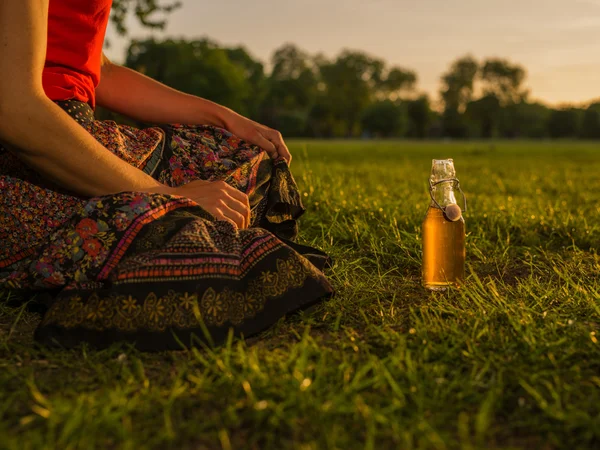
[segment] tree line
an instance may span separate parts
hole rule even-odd
[[[284,44],[273,53],[267,69],[244,48],[223,46],[209,38],[195,40],[133,40],[128,49],[125,65],[177,89],[215,101],[281,131],[284,136],[330,138],[378,137],[483,139],[496,138],[567,138],[600,139],[600,101],[585,108],[568,107],[554,108],[529,100],[529,92],[525,89],[526,71],[521,65],[499,58],[490,58],[480,61],[468,55],[457,59],[442,76],[439,100],[417,92],[417,74],[410,69],[388,65],[384,60],[360,51],[344,50],[331,60],[319,54],[313,56],[292,44]]]

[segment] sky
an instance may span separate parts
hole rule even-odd
[[[182,0],[182,7],[168,17],[168,25],[164,32],[145,30],[131,19],[128,38],[119,38],[111,25],[106,34],[112,44],[105,53],[116,62],[123,61],[129,37],[182,37],[190,39],[208,36],[224,45],[244,45],[255,58],[268,62],[274,50],[287,42],[291,42],[308,52],[333,57],[345,48],[365,51],[394,65],[414,70],[418,77],[417,89],[438,97],[441,76],[456,58],[469,54],[481,60],[488,57],[501,57],[524,66],[528,74],[525,86],[531,91],[531,98],[553,105],[580,104],[600,97],[600,0],[212,0]]]

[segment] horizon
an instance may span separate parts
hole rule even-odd
[[[469,53],[480,61],[487,58],[502,58],[523,66],[528,73],[524,87],[530,91],[529,99],[553,106],[582,106],[600,98],[600,88],[597,75],[600,69],[600,0],[530,0],[526,2],[511,0],[484,5],[474,0],[456,1],[450,4],[441,0],[421,0],[419,4],[407,6],[408,0],[372,0],[367,7],[357,0],[334,0],[308,0],[286,4],[284,8],[273,0],[257,0],[251,5],[239,5],[236,0],[224,0],[218,3],[202,3],[183,0],[182,7],[167,16],[167,25],[164,31],[143,29],[131,16],[127,22],[129,32],[126,37],[119,37],[111,23],[106,34],[112,45],[105,52],[116,62],[123,62],[129,41],[134,38],[187,39],[210,38],[225,46],[243,46],[267,67],[272,53],[285,42],[290,42],[312,55],[320,53],[329,58],[335,57],[343,49],[359,50],[384,60],[390,66],[398,66],[415,71],[417,75],[416,92],[426,92],[435,103],[439,100],[440,78],[454,60]],[[266,19],[271,31],[262,31],[259,19]],[[401,9],[410,7],[410,12]],[[430,29],[425,35],[423,29]]]

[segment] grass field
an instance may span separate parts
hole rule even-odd
[[[573,449],[600,447],[600,150],[595,143],[517,143],[299,142],[290,142],[295,157],[293,168],[308,210],[301,223],[301,240],[330,252],[336,264],[328,272],[338,295],[311,312],[284,319],[258,339],[234,340],[221,348],[147,355],[122,346],[104,350],[49,351],[32,345],[32,332],[40,318],[23,307],[0,306],[0,448],[82,448],[338,449],[483,448]],[[452,157],[468,199],[467,228],[467,284],[462,290],[431,294],[420,287],[420,224],[428,204],[427,182],[432,158]]]

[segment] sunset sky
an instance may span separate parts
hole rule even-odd
[[[398,65],[415,70],[419,78],[417,88],[437,97],[440,76],[455,58],[469,53],[479,59],[492,56],[505,58],[523,65],[528,71],[527,86],[531,91],[532,97],[554,105],[585,102],[600,97],[600,0],[295,0],[212,0],[183,0],[183,6],[171,15],[165,32],[147,32],[131,21],[130,37],[142,37],[147,35],[193,38],[207,36],[227,45],[245,45],[254,56],[266,63],[275,49],[285,42],[292,42],[310,53],[321,52],[333,58],[342,48],[359,49]],[[107,35],[112,45],[106,54],[116,62],[123,62],[127,39],[118,38],[110,26]]]

